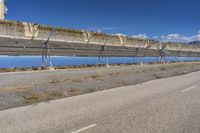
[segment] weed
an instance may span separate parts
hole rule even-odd
[[[59,83],[60,81],[57,79],[52,79],[50,82],[50,83],[55,84]]]
[[[100,75],[94,74],[96,75],[91,75],[90,78],[95,79],[97,79],[101,77]]]
[[[62,92],[54,91],[53,92],[49,92],[48,91],[47,96],[51,98],[62,97],[63,95],[63,93]]]
[[[163,78],[162,77],[162,76],[158,74],[153,74],[153,76],[157,79]]]
[[[5,87],[7,88],[2,88],[0,91],[0,93],[11,93],[24,92],[28,92],[30,89],[30,87],[21,85],[22,86],[9,87],[10,88]]]
[[[110,73],[109,76],[115,77],[120,75],[120,73],[118,72],[116,73]]]
[[[36,102],[44,101],[46,99],[45,95],[40,94],[36,93],[31,93],[29,94],[24,96],[24,103],[29,104],[38,103]]]
[[[81,83],[84,81],[81,79],[74,79],[70,81],[73,81],[71,82]]]
[[[160,68],[160,70],[165,71],[167,70],[167,67],[163,66]]]
[[[83,93],[83,92],[80,91],[80,90],[72,88],[72,89],[69,90],[68,94],[71,96],[79,95]]]
[[[69,90],[71,91],[70,92],[74,93],[74,92],[78,91],[77,90],[73,88]]]
[[[45,92],[41,94],[32,92],[30,92],[23,97],[24,99],[24,103],[28,104],[32,104],[37,103],[43,101],[49,100],[62,97],[64,96],[62,92],[54,91],[50,92]]]
[[[89,88],[88,90],[87,88],[87,93],[91,93],[96,91],[96,88]]]
[[[52,84],[57,84],[62,82],[66,82],[70,80],[68,79],[63,79],[59,80],[57,79],[53,79],[49,82]]]

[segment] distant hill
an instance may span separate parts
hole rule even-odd
[[[200,45],[200,41],[193,41],[187,44],[196,45]]]

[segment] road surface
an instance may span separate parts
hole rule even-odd
[[[98,92],[79,96],[42,103],[36,105],[21,107],[5,110],[0,112],[0,133],[200,133],[200,72],[193,73],[181,76],[156,80],[133,86],[117,88]]]

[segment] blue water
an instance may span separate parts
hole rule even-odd
[[[0,68],[11,68],[30,67],[39,67],[42,65],[42,61],[41,56],[0,56]],[[50,58],[53,66],[62,66],[79,65],[94,64],[98,64],[99,62],[98,58],[96,57],[63,57],[55,56]],[[108,61],[109,64],[126,63],[137,63],[144,62],[142,63],[153,62],[158,62],[159,58],[157,57],[144,57],[140,58],[126,57],[111,57],[106,60],[107,61],[103,60],[106,62]],[[166,60],[167,62],[176,61],[193,61],[200,60],[199,58],[195,58],[177,57],[167,57]]]

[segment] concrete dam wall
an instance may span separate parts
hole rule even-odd
[[[167,56],[199,56],[200,49],[198,46],[169,43],[162,43],[157,41],[133,38],[127,36],[119,35],[111,35],[86,31],[77,30],[61,28],[55,28],[50,26],[44,25],[35,24],[26,22],[21,22],[4,20],[0,20],[0,55],[41,55],[43,50],[44,44],[47,40],[50,34],[53,34],[50,38],[49,48],[52,55],[65,55],[88,56],[97,56],[104,50],[107,56],[158,56],[161,50],[160,48],[165,47],[164,51],[167,51]]]

